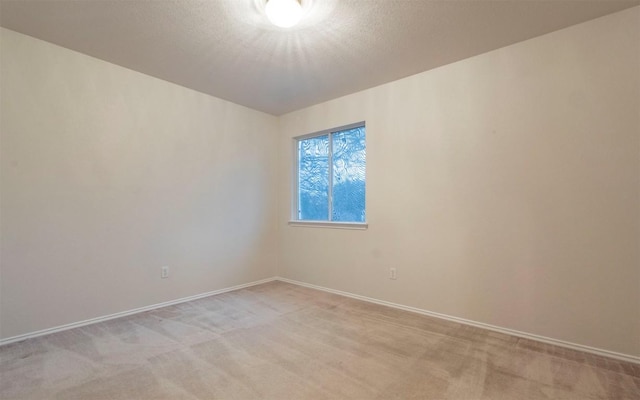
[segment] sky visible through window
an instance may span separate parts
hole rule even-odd
[[[349,222],[365,222],[366,152],[365,127],[362,126],[298,141],[298,220]]]

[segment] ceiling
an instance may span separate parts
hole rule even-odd
[[[301,24],[288,30],[271,26],[262,12],[265,0],[129,0],[45,0],[0,0],[0,25],[116,64],[264,112],[278,115],[450,63],[640,4],[640,0],[511,0],[507,1],[481,0],[434,1],[430,0],[302,0],[308,14]]]

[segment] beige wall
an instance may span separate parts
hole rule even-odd
[[[0,338],[4,338],[266,278],[275,275],[472,320],[640,357],[640,8],[636,8],[277,118],[205,95],[3,29],[1,33],[0,184]],[[291,137],[363,120],[367,122],[368,146],[368,231],[290,227]],[[159,279],[161,265],[171,266],[170,279]],[[388,280],[388,267],[398,268],[398,280]]]
[[[640,357],[640,8],[635,8],[290,114],[281,117],[280,164],[280,275],[291,279],[516,330]],[[367,123],[367,218],[370,225],[366,231],[292,227],[286,225],[290,215],[292,137],[363,120]],[[397,267],[398,280],[388,280],[388,268]]]
[[[3,338],[188,296],[274,276],[276,272],[276,156],[276,118],[4,29],[1,34],[1,255],[1,334]],[[170,265],[170,278],[160,280],[160,267]]]

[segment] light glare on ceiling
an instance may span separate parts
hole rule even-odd
[[[284,28],[288,28],[297,24],[302,17],[303,11],[301,4],[298,0],[268,0],[265,8],[265,12],[269,20],[275,25]]]

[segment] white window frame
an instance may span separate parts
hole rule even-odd
[[[321,136],[328,135],[329,139],[329,183],[328,204],[329,212],[328,216],[332,215],[332,207],[333,163],[333,153],[331,135],[335,133],[360,127],[364,127],[366,136],[366,125],[365,121],[359,122],[295,137],[292,141],[293,166],[292,187],[291,217],[288,224],[295,227],[313,227],[343,229],[354,229],[363,230],[368,228],[368,221],[362,222],[322,221],[302,220],[298,219],[299,201],[299,150],[298,143],[303,140]],[[366,210],[366,200],[365,201],[365,216],[369,216]],[[367,180],[365,172],[365,185]],[[365,199],[366,199],[366,186],[365,187]]]

